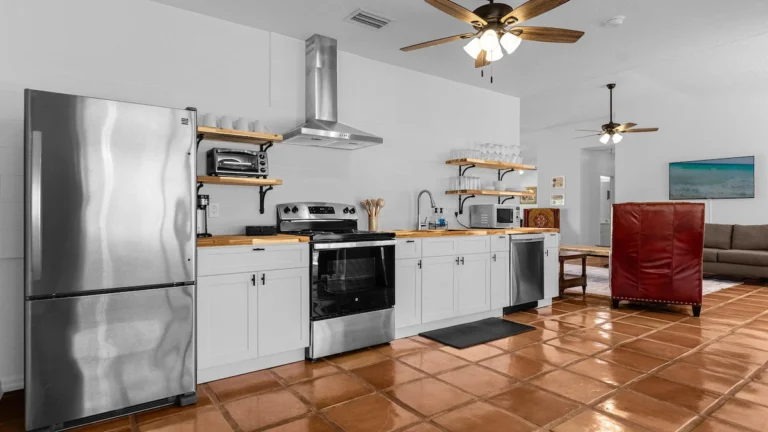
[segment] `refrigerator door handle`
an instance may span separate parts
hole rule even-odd
[[[42,222],[41,205],[41,189],[42,135],[42,131],[32,131],[31,166],[30,200],[31,220],[31,266],[32,280],[36,281],[40,280],[42,273],[42,237],[41,226]]]

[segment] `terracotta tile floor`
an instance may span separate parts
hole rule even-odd
[[[690,317],[690,308],[675,307],[665,308],[625,305],[613,312],[606,298],[570,295],[555,302],[552,307],[512,314],[504,318],[534,325],[537,330],[463,350],[456,350],[418,336],[392,343],[311,363],[301,362],[198,386],[199,405],[183,409],[166,408],[95,425],[83,430],[131,432],[150,431],[271,431],[294,432],[327,431],[405,431],[409,432],[462,431],[751,431],[768,431],[768,285],[745,284],[706,296],[701,318]],[[0,432],[22,431],[23,393],[14,391],[0,400]]]

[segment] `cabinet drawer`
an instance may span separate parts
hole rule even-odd
[[[490,252],[491,236],[468,236],[470,237],[459,238],[457,241],[457,253],[460,255],[484,253]]]
[[[427,257],[458,255],[457,244],[457,237],[438,237],[436,238],[428,238],[422,239],[422,256]]]
[[[284,245],[206,247],[198,249],[198,276],[251,272],[265,270],[305,267],[309,267],[309,246],[305,243],[300,244]]]
[[[396,250],[395,259],[406,259],[421,258],[422,254],[422,239],[398,239],[396,243]]]
[[[546,248],[554,247],[558,247],[559,245],[559,234],[557,233],[545,233],[544,246]]]
[[[509,246],[510,240],[508,235],[490,235],[491,247],[491,252],[505,252],[509,250]]]

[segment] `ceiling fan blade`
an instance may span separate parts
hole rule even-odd
[[[576,43],[584,34],[584,32],[580,31],[565,29],[545,27],[513,27],[508,31],[514,34],[525,40],[556,43]]]
[[[475,14],[471,11],[449,0],[424,0],[430,5],[458,19],[477,27],[481,27],[489,24],[484,19]]]
[[[617,132],[624,132],[631,128],[638,125],[635,124],[630,122],[631,123],[626,123],[615,128],[614,130]]]
[[[515,23],[521,23],[547,12],[568,2],[570,0],[530,0],[500,19],[500,22],[509,25]]]
[[[600,136],[604,134],[602,133],[597,133],[599,134],[593,134],[579,137],[575,137],[572,139],[580,139],[590,137]]]
[[[457,35],[439,39],[417,44],[402,48],[400,50],[406,52],[414,50],[433,46],[462,39],[466,39],[474,36],[474,33],[465,33],[463,34]]]
[[[475,60],[475,68],[481,68],[485,66],[491,64],[489,63],[491,62],[486,59],[486,54],[487,54],[485,50],[481,50],[481,52],[480,52]]]
[[[655,132],[659,130],[659,128],[639,128],[635,129],[625,130],[624,133],[632,133],[651,132]]]

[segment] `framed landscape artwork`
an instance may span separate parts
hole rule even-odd
[[[550,205],[555,206],[564,206],[565,204],[565,195],[563,194],[552,194],[551,196],[551,200]]]
[[[531,196],[524,196],[520,197],[520,204],[523,205],[530,205],[537,204],[537,187],[535,187],[532,186],[524,188],[528,191],[533,193],[533,195]]]
[[[565,188],[565,176],[555,176],[557,177],[552,177],[552,188]]]

